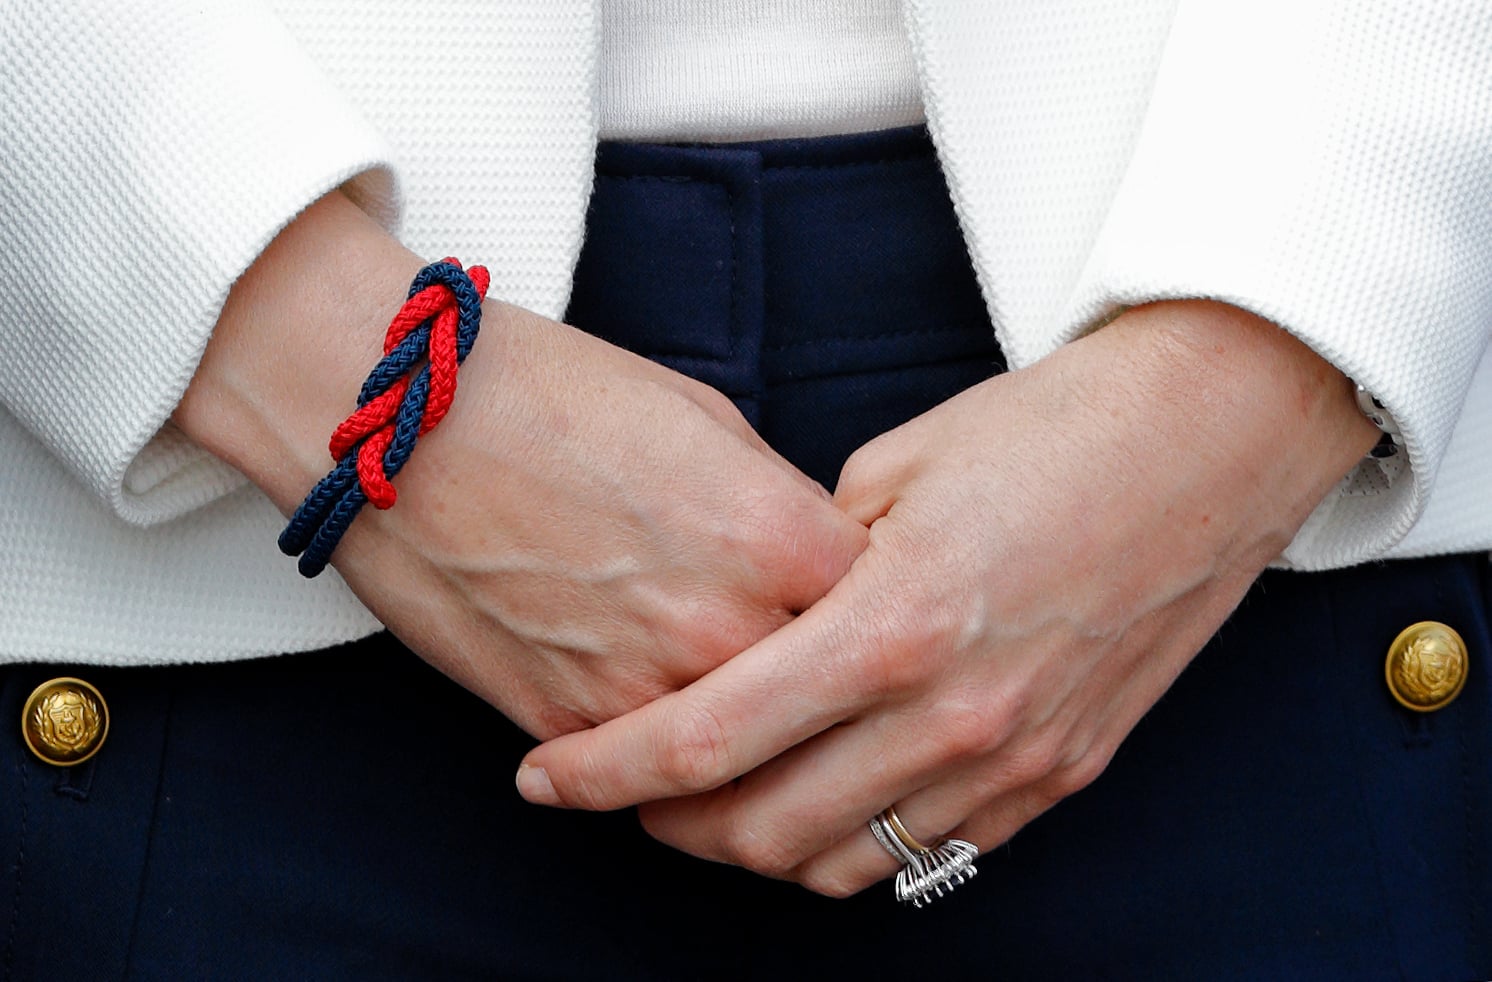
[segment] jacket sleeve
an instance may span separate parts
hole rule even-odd
[[[1170,31],[1136,148],[1064,320],[1074,336],[1130,305],[1163,298],[1210,297],[1242,306],[1287,328],[1383,402],[1402,426],[1410,467],[1391,484],[1375,472],[1357,474],[1354,487],[1322,503],[1285,555],[1286,563],[1305,568],[1335,567],[1379,555],[1402,538],[1423,511],[1492,327],[1492,7],[1478,0],[1427,3],[1392,0],[1268,0],[1244,5],[1182,0]]]
[[[343,185],[386,225],[394,221],[394,184],[383,142],[259,3],[236,0],[92,0],[56,5],[0,0],[0,302],[0,403],[118,516],[137,525],[169,520],[233,489],[242,479],[176,434],[167,420],[189,382],[231,285],[285,224],[322,194]]]

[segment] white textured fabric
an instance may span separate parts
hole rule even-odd
[[[283,520],[264,497],[241,485],[243,479],[189,445],[165,423],[187,384],[230,285],[281,227],[323,193],[360,174],[348,190],[419,254],[481,261],[494,272],[493,293],[553,317],[563,312],[581,237],[594,147],[595,16],[589,3],[507,0],[499,13],[478,0],[431,5],[405,0],[321,0],[272,4],[242,0],[86,0],[40,11],[26,0],[0,0],[0,336],[10,357],[0,360],[0,399],[8,416],[0,427],[0,659],[132,663],[216,660],[314,648],[368,634],[377,624],[333,573],[305,581],[274,545]]]
[[[1209,297],[1250,309],[1290,330],[1380,399],[1402,425],[1413,474],[1379,496],[1333,495],[1321,504],[1283,556],[1285,566],[1328,569],[1378,557],[1488,548],[1492,541],[1492,428],[1485,370],[1468,402],[1471,380],[1492,332],[1492,52],[1492,5],[1379,0],[1272,0],[1240,6],[1197,0],[1151,0],[1117,5],[1101,0],[1056,0],[1038,5],[908,0],[908,15],[923,72],[927,112],[1004,349],[1014,367],[1026,365],[1135,304],[1163,298]],[[1430,492],[1441,473],[1452,492],[1441,499]],[[1427,511],[1425,534],[1405,537]],[[1445,456],[1455,429],[1458,454]]]
[[[39,9],[23,0],[0,0],[0,366],[0,659],[133,663],[223,659],[315,647],[365,634],[376,625],[332,575],[305,583],[273,546],[280,519],[263,497],[162,426],[188,381],[229,285],[278,229],[325,190],[342,184],[418,251],[488,262],[498,294],[553,316],[562,310],[582,231],[599,102],[597,12],[589,0],[512,0],[495,9],[471,0],[432,7],[421,0],[305,0],[274,5],[236,0],[94,0]],[[1000,339],[1013,365],[1026,365],[1134,303],[1169,296],[1218,296],[1273,317],[1375,392],[1400,421],[1414,467],[1387,494],[1329,500],[1286,554],[1301,568],[1344,564],[1369,557],[1492,548],[1492,363],[1483,355],[1492,321],[1492,9],[1481,3],[1412,3],[1399,0],[1273,0],[1240,8],[1195,0],[907,1],[906,16],[928,117]]]
[[[284,520],[269,501],[248,485],[166,524],[146,528],[120,521],[10,417],[0,413],[0,445],[6,453],[0,531],[5,557],[0,566],[0,663],[17,660],[133,664],[211,660],[315,649],[374,632],[380,626],[334,575],[304,581],[274,546]]]
[[[299,209],[333,187],[387,163],[386,145],[263,9],[229,2],[203,12],[185,4],[78,2],[37,17],[34,6],[13,1],[0,10],[0,129],[4,168],[0,176],[0,292],[7,356],[0,364],[0,392],[6,408],[127,521],[154,522],[207,503],[239,482],[204,455],[171,438],[135,458],[175,405],[190,378],[231,283]],[[361,196],[385,216],[390,187],[387,173],[367,173]]]
[[[599,81],[599,131],[604,140],[721,142],[863,132],[917,124],[924,120],[915,64],[897,0],[618,0],[603,0]]]

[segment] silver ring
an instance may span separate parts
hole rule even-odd
[[[892,806],[870,820],[869,827],[878,842],[894,858],[903,864],[903,869],[896,875],[895,890],[898,901],[921,908],[977,875],[977,868],[973,865],[979,854],[978,848],[966,840],[945,838],[930,847],[911,837]]]

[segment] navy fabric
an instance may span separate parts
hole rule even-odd
[[[1004,368],[930,142],[917,130],[834,138],[703,148],[610,144],[601,147],[586,244],[577,268],[568,321],[724,391],[775,449],[830,489],[845,458],[868,440]]]
[[[487,706],[439,676],[386,635],[320,653],[237,664],[129,670],[40,665],[0,668],[0,978],[259,979],[685,979],[960,978],[1461,980],[1492,977],[1492,575],[1484,556],[1455,556],[1312,575],[1270,573],[1121,749],[1105,775],[980,861],[979,879],[925,912],[898,907],[885,883],[845,902],[682,856],[649,840],[630,812],[598,815],[536,809],[516,797],[511,775],[532,741]],[[721,386],[785,454],[827,484],[856,445],[998,370],[999,360],[931,148],[920,132],[729,148],[606,147],[570,316],[575,323]],[[109,742],[95,759],[66,772],[40,764],[23,748],[16,720],[33,685],[65,673],[97,684],[113,710]],[[1474,660],[1464,695],[1440,713],[1413,715],[1390,700],[1382,677],[1385,647],[1406,624],[1442,620],[1464,635]]]

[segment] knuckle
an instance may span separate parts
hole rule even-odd
[[[1047,802],[1053,804],[1083,789],[1090,782],[1081,775],[1074,769],[1064,769],[1053,774],[1048,784]]]
[[[816,864],[802,870],[798,878],[801,885],[812,892],[833,899],[846,899],[856,894],[870,884],[862,878],[858,878],[848,875],[842,870],[830,868],[823,864]]]
[[[528,721],[533,735],[542,740],[549,740],[559,736],[584,730],[593,726],[598,722],[589,715],[572,707],[556,704],[541,704],[534,709]]]
[[[591,672],[583,712],[588,719],[587,726],[595,726],[644,706],[676,690],[681,685],[663,673],[672,655],[661,656],[658,664],[647,664],[620,651],[615,659]]]
[[[1062,766],[1055,775],[1058,792],[1064,797],[1086,788],[1099,778],[1106,769],[1114,751],[1100,747],[1095,747]]]
[[[754,610],[730,610],[724,602],[685,604],[690,610],[672,629],[675,650],[670,660],[671,680],[681,685],[690,683],[727,661],[778,627],[787,618]]]
[[[933,723],[932,739],[944,763],[984,756],[998,749],[1005,740],[1011,726],[1012,715],[1009,707],[999,699],[966,695],[940,702]]]
[[[660,776],[675,790],[687,793],[703,792],[720,785],[733,776],[727,735],[717,716],[702,706],[684,711],[677,711],[669,716],[667,724],[662,726],[656,751]]]
[[[788,878],[802,858],[793,853],[789,845],[782,839],[764,831],[758,826],[747,823],[737,823],[727,830],[724,837],[724,847],[730,862],[762,875],[778,879]]]
[[[881,662],[865,666],[888,688],[887,694],[926,684],[930,679],[946,675],[947,669],[981,646],[980,639],[987,627],[981,607],[965,598],[956,597],[932,583],[922,571],[928,567],[915,565],[889,575],[874,595],[874,609],[866,634],[879,640],[875,651]]]
[[[877,437],[853,451],[842,466],[837,483],[839,493],[852,497],[857,497],[877,481],[880,469],[876,462],[880,457],[878,445],[882,443],[882,437]]]
[[[852,676],[860,681],[860,688],[877,701],[892,699],[919,688],[928,678],[929,670],[925,660],[917,657],[914,652],[898,644],[871,648],[863,651],[857,661]]]
[[[739,429],[743,432],[749,431],[740,412],[732,400],[717,389],[701,383],[695,383],[690,388],[690,395],[702,409],[715,418],[735,424],[740,419]]]
[[[1060,732],[1050,725],[1035,742],[1033,753],[1034,760],[1044,773],[1055,774],[1063,773],[1073,761],[1079,759],[1084,753],[1079,750],[1073,734]]]
[[[652,838],[671,847],[676,845],[672,832],[673,825],[662,818],[658,809],[646,804],[638,808],[637,815],[639,823],[645,832]]]
[[[1021,750],[1014,759],[1012,769],[1015,786],[1052,785],[1053,779],[1060,775],[1062,764],[1061,748],[1051,739],[1041,739],[1033,742]]]
[[[928,644],[925,627],[909,609],[915,605],[905,600],[884,594],[861,611],[842,649],[852,661],[844,667],[846,676],[856,678],[860,690],[877,699],[895,699],[925,688],[941,672],[944,662],[940,650]]]
[[[716,389],[689,376],[667,372],[663,377],[652,379],[652,402],[659,413],[687,419],[694,418],[701,414],[734,429],[735,419],[741,415],[731,401]]]
[[[1019,740],[999,749],[979,776],[977,785],[980,795],[991,798],[1012,793],[1042,796],[1052,787],[1057,756],[1040,740]]]
[[[695,839],[699,829],[673,813],[671,809],[658,807],[654,804],[647,804],[640,807],[637,812],[640,825],[649,836],[661,843],[684,852],[699,855],[699,850]]]
[[[913,449],[895,428],[882,433],[863,444],[849,455],[842,466],[836,484],[836,495],[851,499],[874,493],[876,489],[896,482],[911,464],[909,451]]]
[[[803,579],[810,564],[823,503],[791,484],[785,475],[764,469],[737,486],[728,518],[722,519],[716,531],[716,544],[758,571],[777,570],[794,580]]]

